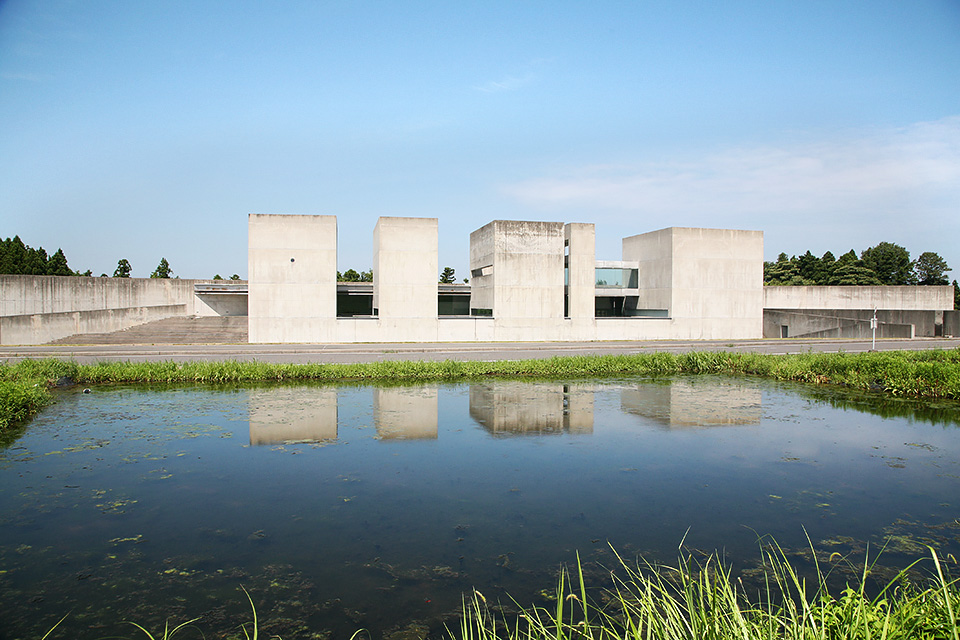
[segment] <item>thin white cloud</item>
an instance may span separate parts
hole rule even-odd
[[[524,180],[504,187],[505,193],[527,205],[550,209],[575,209],[616,214],[626,211],[655,216],[688,217],[697,221],[706,216],[749,220],[757,216],[786,215],[828,222],[836,215],[908,215],[911,225],[919,222],[916,216],[936,216],[952,208],[954,217],[960,209],[960,115],[937,121],[920,123],[901,129],[877,131],[838,141],[809,142],[788,146],[734,148],[695,159],[674,159],[625,165],[598,165],[576,168],[562,174]]]
[[[476,90],[485,93],[493,93],[517,90],[530,82],[533,78],[532,73],[522,77],[509,76],[497,81],[491,81],[473,88]]]

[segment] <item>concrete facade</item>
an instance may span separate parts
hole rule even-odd
[[[250,216],[250,342],[408,342],[541,341],[742,338],[759,338],[762,330],[762,232],[673,228],[625,239],[623,261],[596,261],[594,225],[585,223],[535,222],[495,220],[470,235],[470,316],[438,316],[438,262],[437,219],[380,218],[373,233],[374,276],[372,314],[337,318],[335,295],[336,253],[335,220],[327,216]],[[626,274],[639,272],[639,281],[599,287],[596,276],[598,265],[614,266]],[[598,318],[598,298],[611,301],[612,317]],[[299,269],[297,252],[314,256],[308,269]]]
[[[430,341],[436,335],[438,316],[437,306],[438,278],[438,219],[381,217],[375,226],[373,238],[373,315],[377,316],[380,330],[406,337],[407,341]]]
[[[251,214],[248,219],[248,275],[249,279],[248,316],[250,342],[339,342],[336,319],[337,224],[335,216],[287,215],[265,215]]]
[[[762,331],[763,305],[763,234],[759,231],[688,228],[669,228],[623,239],[623,259],[639,263],[639,292],[637,308],[642,311],[665,311],[672,322],[676,337],[688,339],[758,338]]]

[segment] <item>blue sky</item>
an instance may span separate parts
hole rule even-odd
[[[0,237],[18,235],[31,246],[63,247],[72,268],[112,274],[119,258],[131,260],[134,276],[147,276],[165,256],[180,277],[246,276],[247,213],[309,213],[338,215],[340,268],[368,269],[372,262],[372,231],[378,215],[438,217],[441,263],[466,276],[469,232],[496,218],[596,223],[598,258],[619,259],[621,237],[673,225],[764,230],[766,255],[858,251],[882,241],[897,242],[916,256],[926,250],[940,252],[960,278],[960,13],[959,1],[647,2],[265,2],[0,0]]]

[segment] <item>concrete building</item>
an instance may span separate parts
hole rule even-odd
[[[336,284],[336,220],[328,216],[251,215],[249,221],[249,334],[251,342],[385,342],[635,340],[648,339],[755,338],[761,336],[763,319],[762,232],[704,229],[670,228],[624,239],[622,260],[596,261],[594,225],[581,223],[494,221],[470,234],[470,288],[457,285],[438,288],[438,221],[434,219],[380,217],[374,230],[372,302],[367,302],[369,286]]]
[[[879,320],[878,339],[960,334],[960,312],[953,311],[953,287],[763,287],[763,232],[674,227],[623,238],[619,260],[596,257],[594,224],[495,220],[470,234],[470,284],[438,284],[438,219],[381,217],[372,234],[373,282],[337,283],[337,219],[333,216],[252,214],[248,221],[249,282],[152,279],[0,275],[0,345],[39,344],[82,334],[115,332],[158,320],[185,317],[245,322],[250,343],[332,343],[661,340],[667,339],[870,338],[873,314]]]

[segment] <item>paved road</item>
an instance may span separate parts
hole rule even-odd
[[[499,360],[545,358],[556,356],[598,354],[628,354],[659,351],[673,352],[700,351],[743,351],[779,354],[805,352],[861,352],[870,350],[872,342],[856,340],[771,340],[587,342],[563,343],[471,343],[329,344],[149,345],[104,345],[74,346],[52,345],[28,346],[0,346],[0,362],[16,362],[26,358],[42,358],[51,357],[72,359],[80,363],[92,363],[100,361],[209,361],[232,360],[284,363],[356,363],[389,360]],[[960,349],[960,338],[921,338],[912,340],[877,340],[876,350]]]

